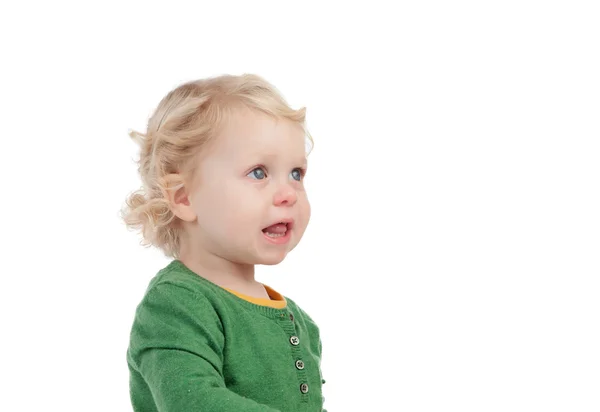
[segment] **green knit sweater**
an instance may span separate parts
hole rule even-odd
[[[130,375],[130,396],[134,411],[138,412],[277,412],[323,412],[322,379],[320,367],[321,343],[318,327],[308,315],[289,298],[285,298],[286,306],[282,309],[253,303],[197,275],[178,260],[174,260],[151,280],[143,298],[137,307],[131,331],[127,359]]]

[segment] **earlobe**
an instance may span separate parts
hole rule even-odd
[[[170,209],[176,216],[185,221],[190,222],[196,220],[196,214],[193,209],[191,203],[188,193],[181,175],[179,174],[171,174],[164,177],[165,187],[165,196],[168,200]]]

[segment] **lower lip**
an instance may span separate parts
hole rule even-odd
[[[265,239],[269,242],[273,244],[278,244],[278,245],[287,243],[290,240],[291,236],[291,231],[292,230],[288,229],[285,234],[286,235],[275,237],[271,237],[266,234],[266,233],[262,232],[263,235]]]

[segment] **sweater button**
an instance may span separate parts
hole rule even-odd
[[[293,322],[294,320],[294,316],[291,312],[289,315],[290,320]]]
[[[295,346],[299,345],[299,338],[296,336],[292,336],[290,339],[290,343]]]
[[[304,383],[300,385],[300,391],[304,394],[308,393],[308,385],[305,383]]]
[[[297,360],[295,363],[296,368],[300,370],[303,370],[305,366],[304,367],[304,362],[301,360]]]

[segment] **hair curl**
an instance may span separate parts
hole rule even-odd
[[[277,118],[284,118],[300,124],[306,133],[310,150],[313,145],[312,137],[305,127],[306,108],[292,109],[277,89],[261,77],[253,74],[225,75],[188,82],[180,85],[168,93],[161,101],[148,121],[146,133],[130,131],[129,135],[140,145],[138,172],[143,184],[141,188],[129,194],[120,215],[128,228],[139,231],[142,236],[141,245],[158,247],[167,256],[175,258],[179,256],[182,229],[179,220],[170,209],[166,191],[180,189],[194,171],[193,159],[211,139],[217,135],[223,123],[236,108],[244,107],[262,112]],[[167,178],[178,175],[177,179]]]

